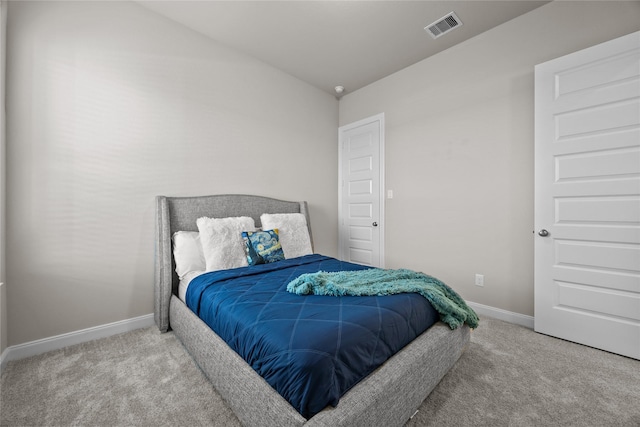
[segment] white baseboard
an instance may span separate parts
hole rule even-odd
[[[68,346],[82,343],[130,331],[141,328],[149,327],[154,325],[154,314],[149,314],[112,323],[55,336],[47,338],[13,346],[7,347],[0,357],[0,373],[7,362],[20,359],[63,348]]]
[[[530,329],[534,329],[534,317],[513,312],[485,305],[467,301],[468,306],[475,310],[477,314],[482,315],[526,327]]]
[[[9,350],[8,352],[8,348],[6,348],[0,355],[0,373],[2,372],[4,368],[7,361]]]

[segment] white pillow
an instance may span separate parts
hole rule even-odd
[[[255,231],[255,223],[252,217],[246,217],[212,218],[202,217],[195,221],[198,227],[206,265],[206,271],[213,271],[248,266],[244,245],[241,233],[244,231]]]
[[[206,265],[199,233],[195,231],[177,231],[172,235],[173,247],[173,253],[176,266],[176,272],[181,280],[190,272],[195,271],[203,271]]]
[[[262,214],[260,219],[264,230],[275,229],[277,228],[279,232],[279,239],[286,259],[308,255],[313,253],[305,216],[301,213],[291,213],[289,214]]]

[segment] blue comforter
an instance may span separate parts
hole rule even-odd
[[[320,255],[309,255],[273,263],[207,273],[193,279],[186,293],[186,304],[305,418],[309,418],[329,405],[336,406],[342,395],[438,320],[438,314],[427,300],[418,294],[412,293],[384,296],[347,296],[341,297],[309,295],[301,296],[286,292],[287,284],[301,274],[319,271],[351,271],[369,268]]]

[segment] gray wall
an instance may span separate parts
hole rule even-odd
[[[6,1],[1,1],[0,4],[0,356],[8,345],[7,314],[6,300],[5,271],[5,229],[5,163],[6,136],[5,129],[5,78],[4,78],[6,43],[6,27],[7,5]]]
[[[340,124],[344,125],[381,112],[386,116],[386,188],[394,190],[394,198],[386,201],[386,267],[393,268],[403,266],[427,272],[441,278],[461,292],[468,300],[532,317],[534,307],[533,288],[534,113],[534,65],[633,32],[640,29],[640,2],[561,2],[555,1],[342,98],[340,104]],[[485,287],[474,286],[474,273],[485,274]]]
[[[334,98],[264,64],[227,49],[129,2],[12,2],[9,6],[7,109],[7,240],[6,295],[0,295],[8,310],[9,346],[152,313],[154,195],[253,193],[287,199],[307,199],[310,204],[316,249],[331,256],[337,253],[337,146],[338,104]],[[345,97],[340,101],[340,126],[383,111],[386,116],[386,188],[394,190],[394,198],[386,202],[386,266],[418,269],[442,277],[472,301],[531,316],[533,312],[533,65],[640,29],[640,2],[554,2]],[[473,286],[473,273],[485,273],[485,288]]]
[[[329,255],[337,254],[337,142],[338,103],[335,98],[267,65],[233,51],[130,2],[13,2],[9,3],[7,109],[7,285],[9,346],[147,314],[153,312],[154,196],[248,193],[309,202],[316,250]]]

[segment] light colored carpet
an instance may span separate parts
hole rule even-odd
[[[237,418],[219,396],[180,343],[172,333],[160,334],[156,328],[147,328],[54,351],[41,355],[8,363],[0,379],[0,425],[9,426],[240,426]]]
[[[472,333],[472,342],[457,364],[430,395],[407,426],[617,426],[640,427],[640,362],[612,354],[538,334],[522,327],[483,317],[479,328]],[[161,426],[238,426],[238,420],[215,391],[172,333],[161,334],[154,328],[148,328],[51,352],[46,354],[8,363],[0,380],[0,425],[5,426]]]
[[[420,412],[409,422],[408,426],[552,426],[640,427],[640,361],[536,333],[529,329],[500,321],[482,317],[479,328],[472,332],[471,346],[420,407]]]

